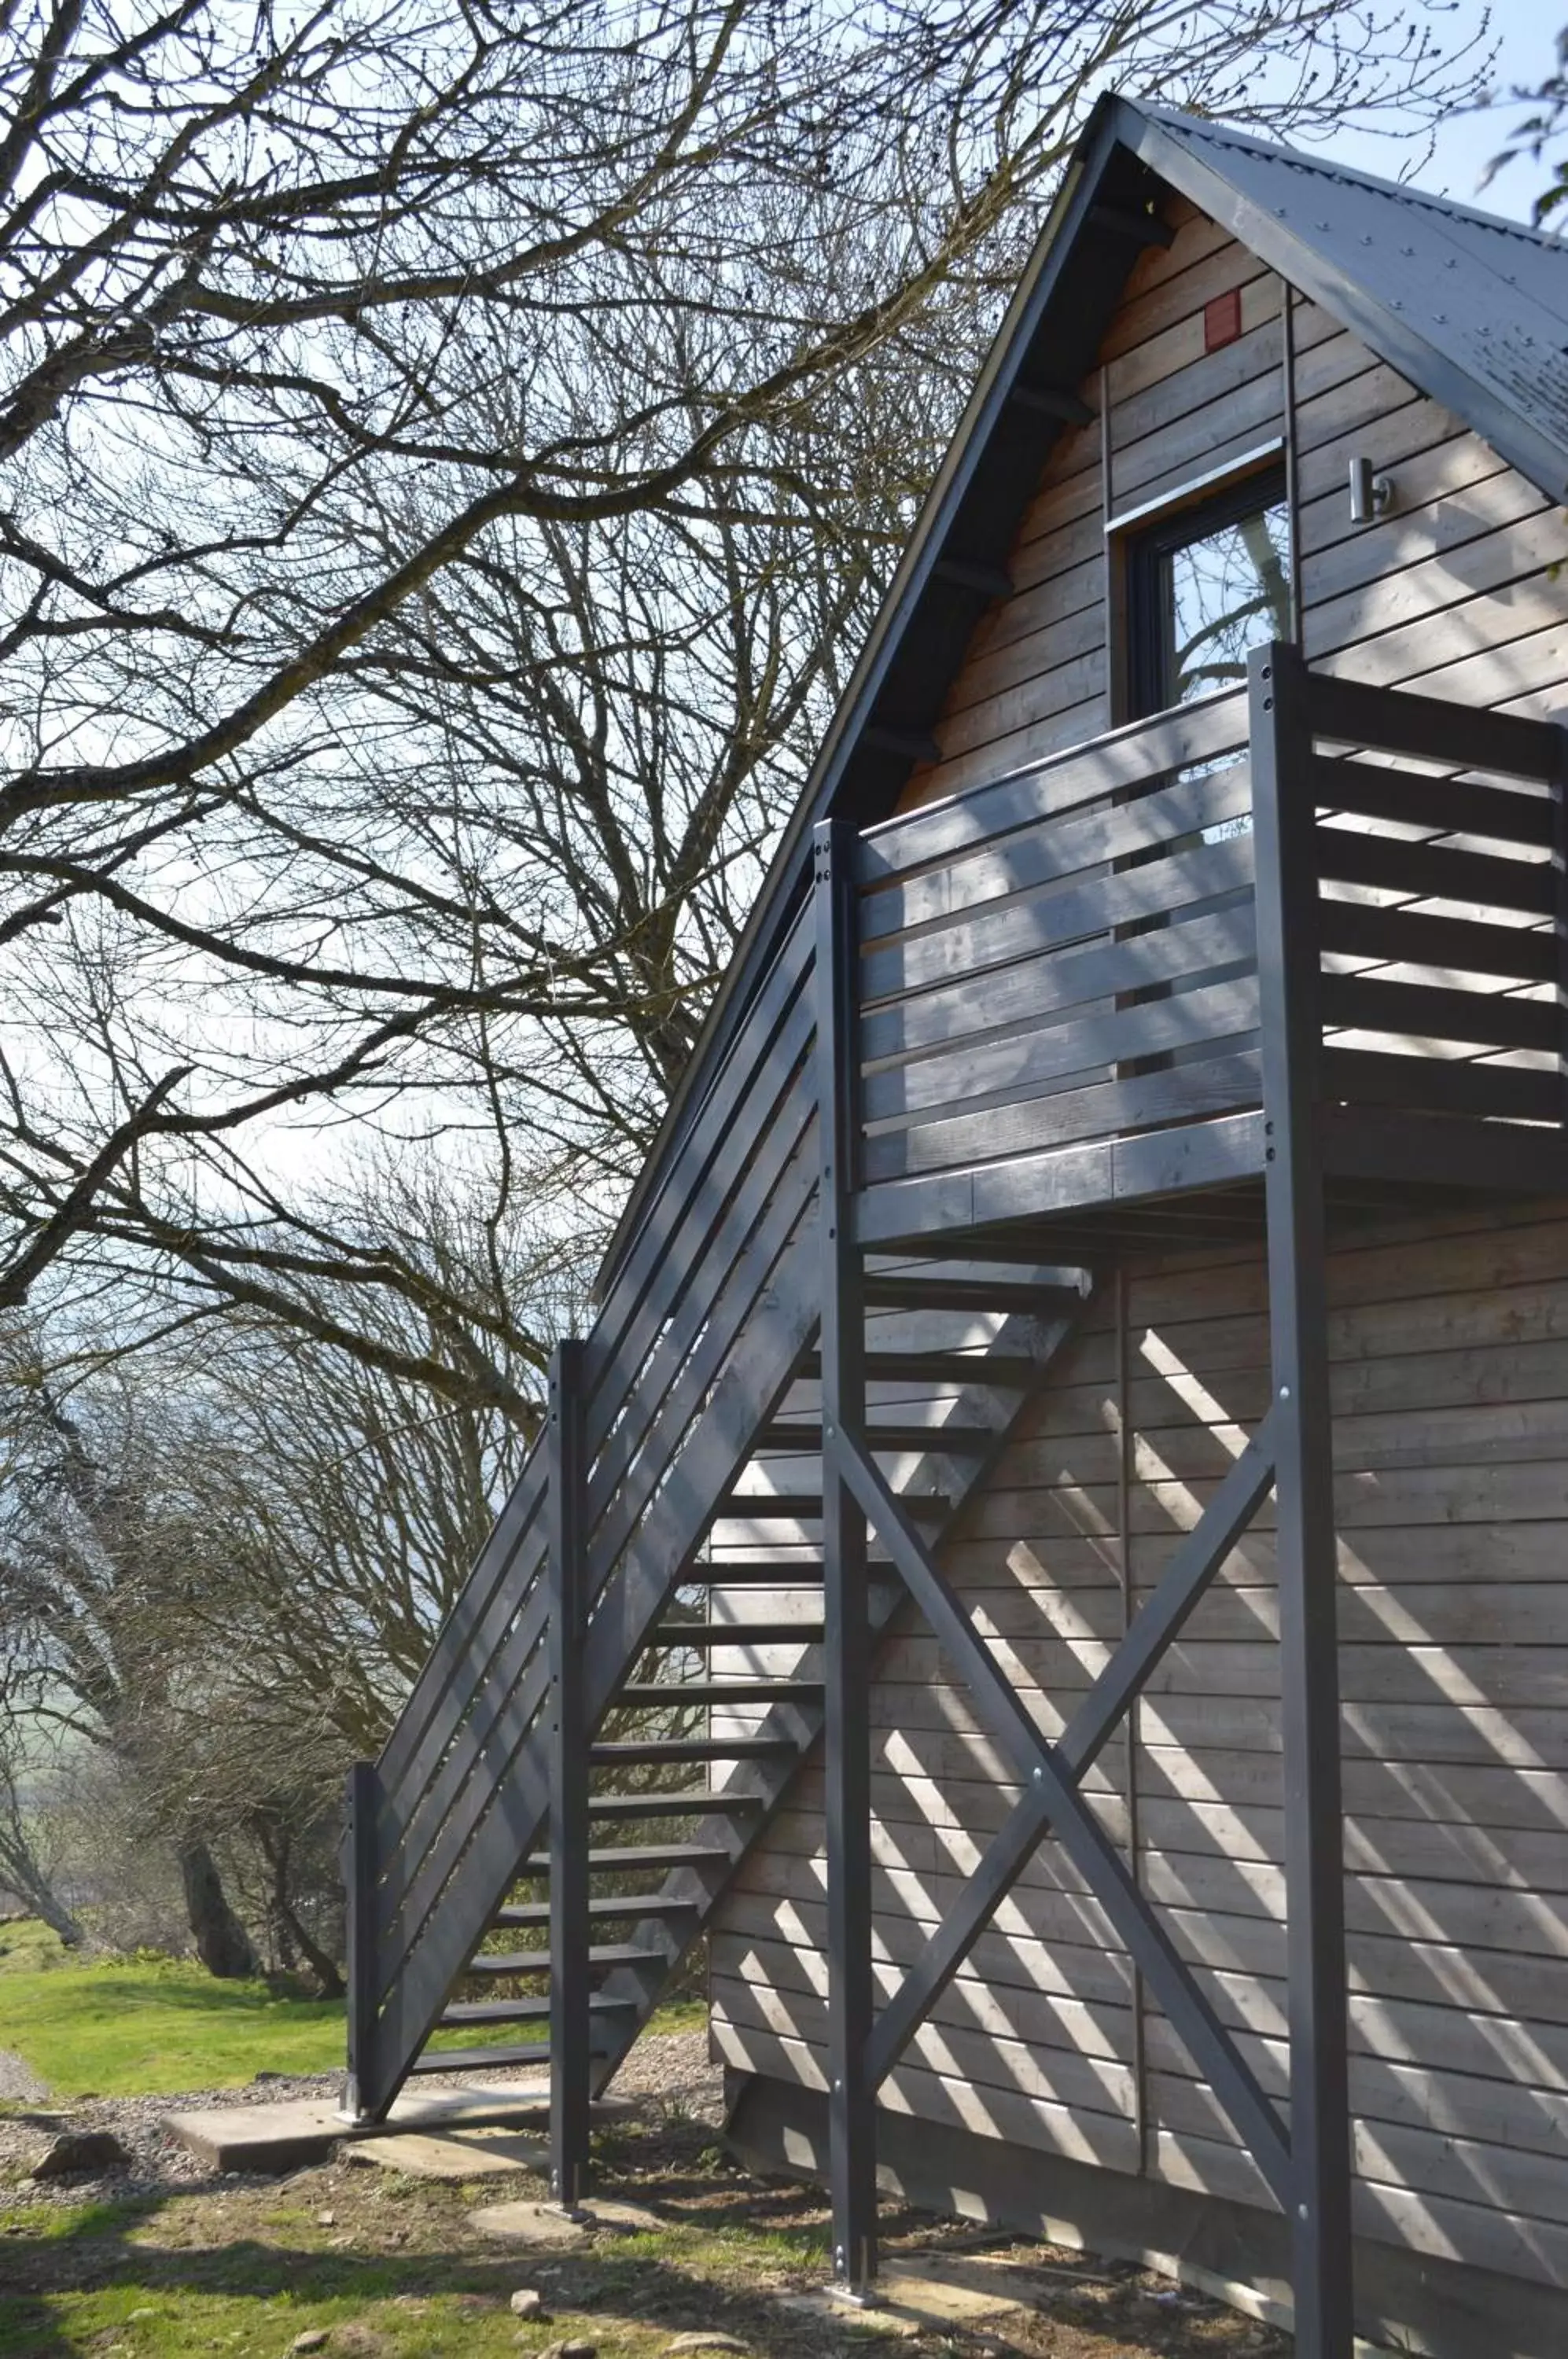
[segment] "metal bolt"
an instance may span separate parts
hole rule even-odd
[[[1279,1387],[1279,1397],[1283,1401],[1290,1398],[1290,1388],[1288,1385],[1284,1385]]]

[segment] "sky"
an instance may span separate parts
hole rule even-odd
[[[1491,160],[1530,108],[1508,104],[1497,110],[1452,114],[1439,126],[1432,157],[1408,174],[1426,191],[1528,222],[1533,201],[1551,179],[1550,166],[1525,158],[1508,167],[1483,190],[1480,186]],[[1489,16],[1491,38],[1500,44],[1494,81],[1500,90],[1539,85],[1553,69],[1556,30],[1568,21],[1568,0],[1493,0],[1489,8],[1462,0],[1454,12],[1454,26],[1476,28]],[[1314,147],[1313,151],[1388,178],[1405,178],[1405,158],[1398,145],[1375,134],[1346,130]]]

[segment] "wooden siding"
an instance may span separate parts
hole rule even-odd
[[[1335,1255],[1332,1332],[1340,1490],[1345,1762],[1358,2222],[1373,2236],[1568,2288],[1568,1216],[1464,1222]],[[1107,729],[1114,720],[1105,561],[1105,450],[1116,509],[1151,498],[1286,430],[1279,283],[1247,251],[1179,201],[1173,245],[1141,257],[1083,397],[1112,414],[1059,438],[1022,520],[1010,565],[1015,592],[984,615],[936,732],[942,759],[912,776],[905,808],[990,780]],[[1456,420],[1309,305],[1295,305],[1293,387],[1303,647],[1315,666],[1522,713],[1557,714],[1568,691],[1568,518]],[[1165,2023],[1148,2009],[1144,2086],[1137,2085],[1133,1977],[1094,1906],[1049,1844],[1038,1854],[882,2095],[887,2106],[1033,2148],[1258,2202],[1269,2199]],[[1091,1783],[1109,1829],[1127,1837],[1128,1774],[1137,1785],[1139,1873],[1268,2086],[1284,2088],[1283,1894],[1274,1600],[1267,1515],[1236,1554],[1141,1708],[1138,1743],[1107,1747]],[[1059,1728],[1122,1625],[1115,1337],[1103,1302],[946,1556],[952,1572],[1046,1729]],[[1266,1401],[1268,1351],[1260,1260],[1129,1272],[1130,1580],[1144,1592]],[[884,1650],[876,1684],[877,1935],[885,1989],[952,1904],[1013,1795],[932,1642],[910,1625]],[[715,2044],[735,2065],[821,2087],[825,2049],[824,1869],[817,1789],[800,1783],[721,1911],[713,1944]],[[1393,476],[1395,505],[1372,526],[1352,524],[1345,478],[1354,453]],[[1241,290],[1241,339],[1205,355],[1202,307],[1229,288]],[[716,1601],[719,1617],[780,1619],[789,1593],[743,1591]],[[881,1413],[941,1417],[942,1397],[878,1387]],[[725,1529],[749,1553],[779,1531]]]
[[[1138,265],[1102,351],[1104,365],[1078,388],[1098,413],[1103,386],[1111,413],[1060,437],[1020,525],[1009,565],[1016,591],[983,616],[935,733],[942,758],[912,775],[903,807],[927,802],[1019,767],[1105,730],[1116,722],[1108,650],[1104,446],[1109,443],[1112,515],[1170,493],[1286,431],[1279,282],[1250,253],[1179,201],[1175,240]],[[1317,308],[1298,301],[1293,322],[1294,433],[1299,477],[1303,647],[1311,662],[1380,684],[1408,686],[1531,714],[1554,711],[1568,676],[1568,604],[1558,569],[1568,562],[1568,516]],[[1363,452],[1394,478],[1396,502],[1385,519],[1370,527],[1352,524],[1345,487],[1348,459]],[[1240,291],[1242,336],[1212,354],[1203,353],[1203,305],[1232,288]]]
[[[1568,2284],[1568,1218],[1413,1234],[1334,1256],[1331,1318],[1340,1494],[1346,1830],[1359,2222],[1367,2233],[1557,2285]],[[1234,1555],[1143,1705],[1136,1756],[1140,1876],[1268,2086],[1284,2086],[1283,1896],[1273,1574],[1267,1513]],[[1097,1908],[1049,1843],[1039,1853],[884,2094],[893,2107],[1130,2173],[1140,2165],[1130,1972]],[[1104,1309],[1091,1320],[947,1554],[952,1575],[1044,1728],[1057,1730],[1121,1628],[1115,1332]],[[1130,1274],[1131,1579],[1145,1592],[1263,1406],[1268,1354],[1262,1262],[1241,1257]],[[877,1933],[885,1989],[953,1901],[1015,1794],[932,1641],[911,1623],[884,1648],[875,1690]],[[721,1912],[713,1949],[715,2041],[730,2063],[821,2086],[825,2042],[824,1862],[816,1788],[801,1786]],[[1148,2008],[1145,2165],[1169,2182],[1264,2202],[1260,2183],[1168,2027]],[[1108,1828],[1126,1840],[1127,1752],[1109,1747],[1091,1782]],[[734,1593],[735,1613],[775,1615],[779,1597]]]

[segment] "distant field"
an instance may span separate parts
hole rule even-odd
[[[244,2085],[261,2071],[302,2074],[336,2071],[344,2061],[343,2003],[278,1996],[262,1983],[219,1982],[193,1962],[156,1958],[78,1962],[41,1925],[28,1921],[0,1928],[0,2045],[16,2052],[56,2096],[126,2096]],[[702,2004],[689,2002],[660,2010],[654,2031],[693,2027],[707,2020]],[[473,2034],[438,2034],[435,2045],[474,2047]]]

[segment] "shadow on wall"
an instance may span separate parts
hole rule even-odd
[[[1331,1272],[1340,1555],[1346,1864],[1358,2223],[1367,2234],[1553,2285],[1568,2285],[1568,1221],[1540,1217],[1340,1252]],[[1050,1843],[1033,1860],[882,2094],[884,2104],[1026,2146],[1258,2203],[1270,2200],[1176,2038],[1146,1998],[1141,2136],[1131,1973],[1097,1908]],[[1136,1760],[1139,1876],[1267,2089],[1286,2086],[1281,1777],[1271,1508],[1266,1506],[1141,1705]],[[1058,1730],[1121,1630],[1115,1338],[1102,1317],[1082,1335],[947,1559],[993,1648],[1048,1732]],[[1258,1260],[1130,1276],[1131,1578],[1146,1593],[1262,1412],[1268,1386],[1264,1272]],[[908,1621],[882,1653],[875,1701],[878,1973],[888,1991],[961,1891],[1015,1795],[931,1637]],[[735,2065],[822,2087],[826,2029],[821,1792],[809,1773],[724,1907],[713,1946],[720,2050]],[[1091,1781],[1108,1831],[1128,1842],[1127,1749],[1116,1744]]]

